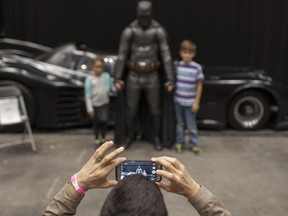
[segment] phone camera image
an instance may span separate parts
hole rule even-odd
[[[126,161],[122,163],[118,169],[117,178],[119,180],[121,180],[127,176],[131,175],[140,174],[147,177],[148,178],[153,181],[159,181],[162,179],[157,175],[156,171],[157,169],[161,169],[161,166],[160,166],[156,163],[149,161]]]

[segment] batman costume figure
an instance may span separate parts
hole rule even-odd
[[[166,31],[159,23],[152,19],[152,5],[151,1],[145,0],[139,0],[137,8],[137,19],[124,29],[121,37],[119,49],[118,59],[114,70],[115,86],[118,91],[115,125],[115,140],[117,145],[123,145],[127,148],[132,144],[136,133],[141,134],[142,138],[147,140],[153,142],[156,150],[160,150],[164,147],[171,147],[174,140],[174,124],[173,97],[172,93],[175,79],[173,63],[167,41]]]

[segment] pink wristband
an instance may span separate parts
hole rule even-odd
[[[85,191],[82,187],[80,187],[78,183],[76,174],[74,174],[73,176],[72,174],[70,181],[71,179],[71,182],[74,187],[76,191],[82,195],[86,192]]]

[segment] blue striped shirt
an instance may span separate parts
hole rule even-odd
[[[177,67],[176,86],[175,101],[179,103],[180,105],[185,106],[192,106],[196,96],[196,90],[197,82],[200,81],[204,80],[204,76],[201,65],[193,61],[189,63],[188,64],[182,61],[180,61]]]

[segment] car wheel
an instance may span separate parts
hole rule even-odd
[[[229,122],[232,127],[236,129],[252,130],[257,129],[263,128],[266,124],[270,116],[270,105],[268,99],[262,94],[258,92],[254,91],[246,91],[239,94],[234,98],[230,104],[228,113],[229,117]]]

